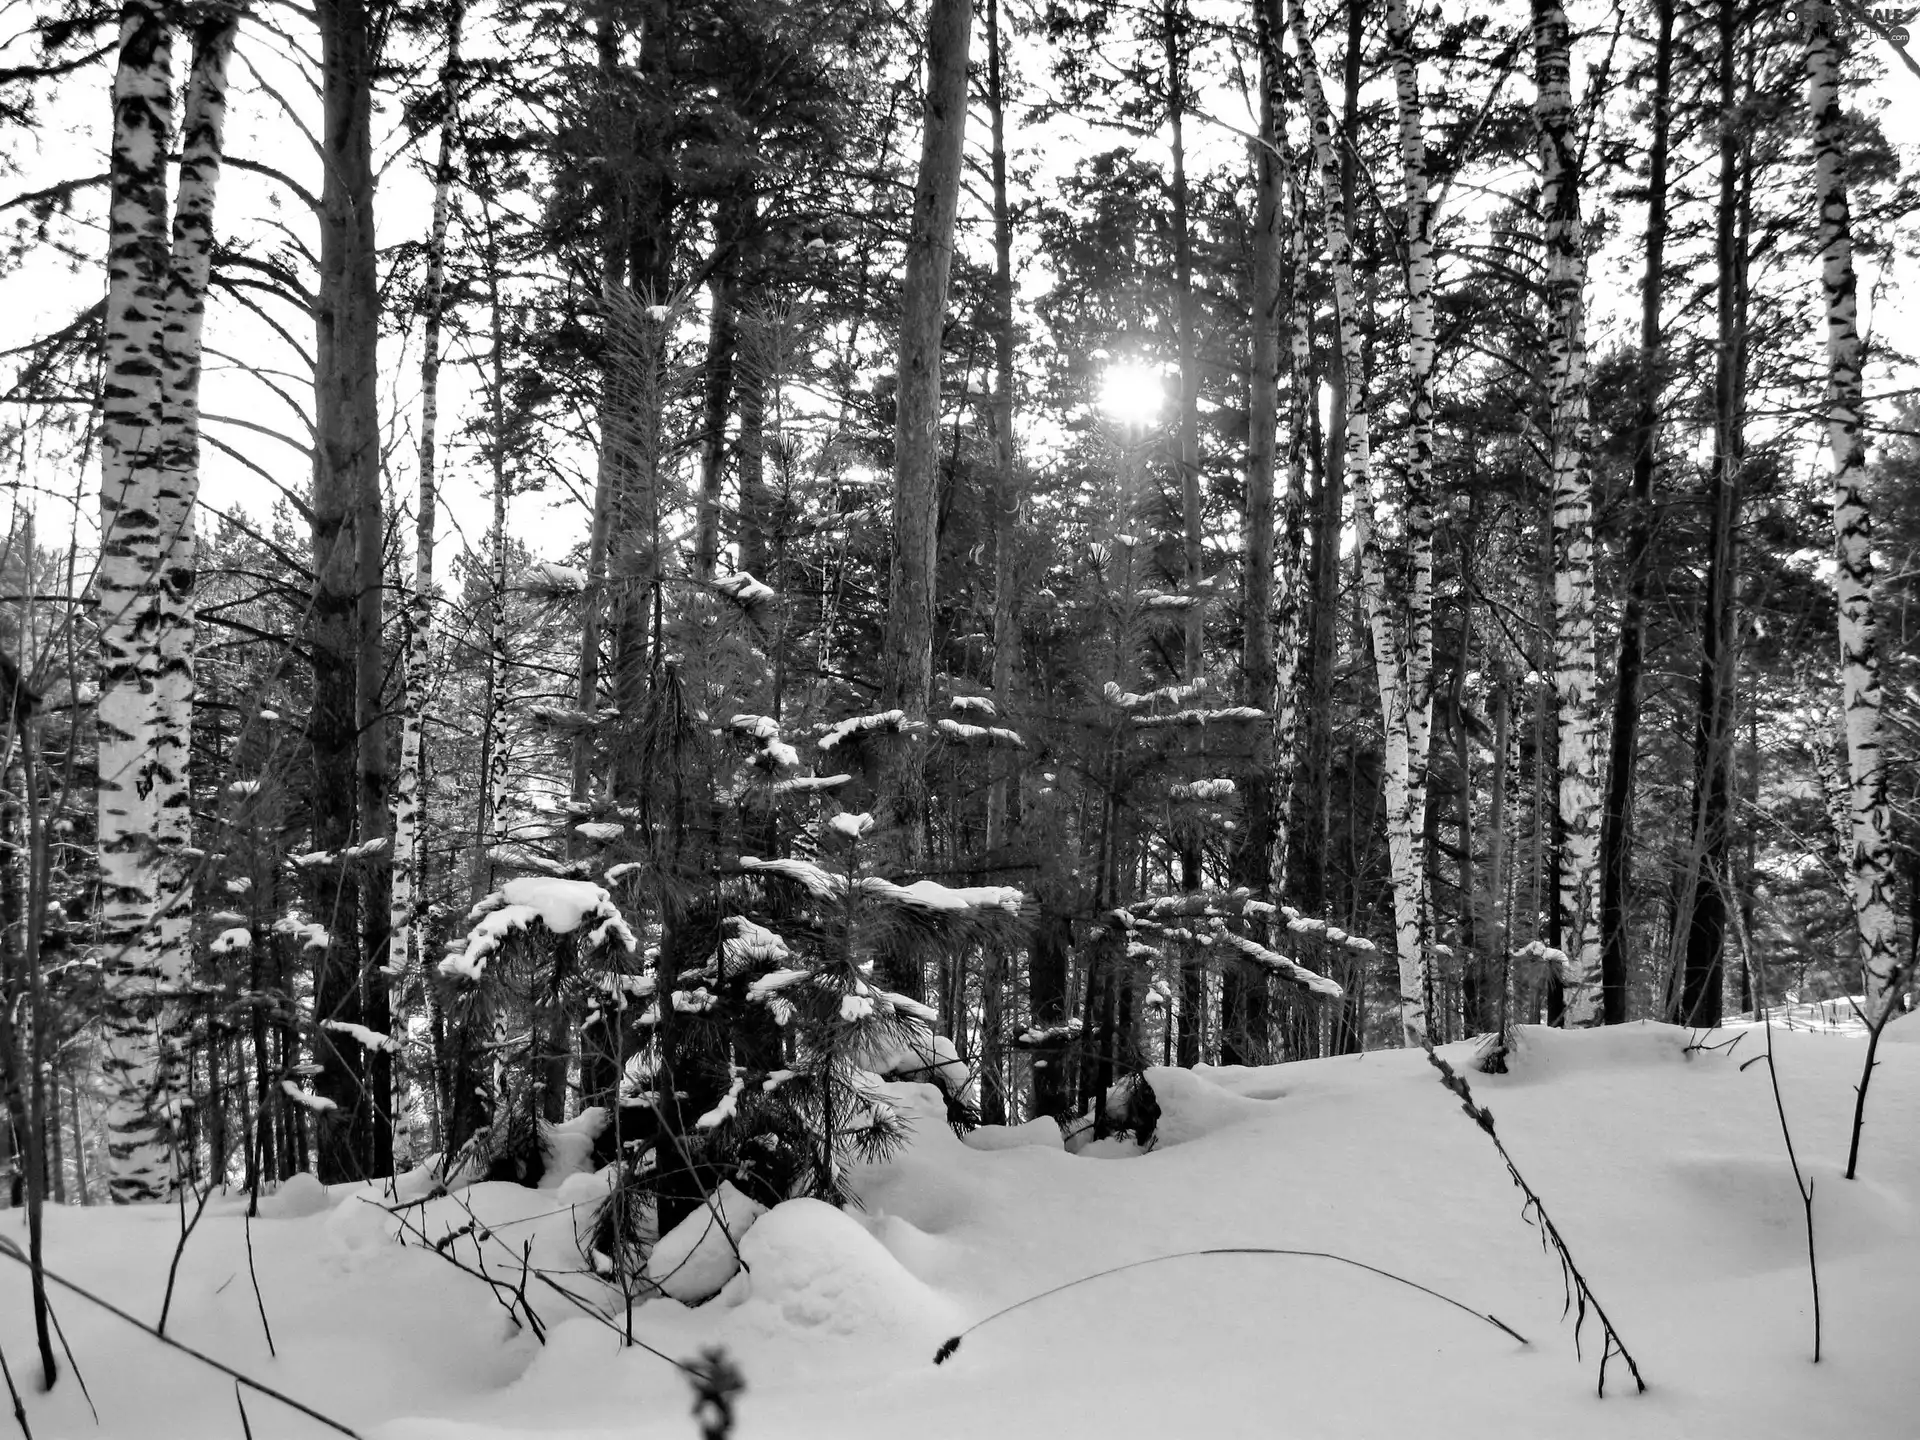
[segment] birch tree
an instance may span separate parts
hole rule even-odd
[[[1364,360],[1353,271],[1351,235],[1334,144],[1332,118],[1302,9],[1295,3],[1289,17],[1298,50],[1330,260],[1345,384],[1345,473],[1354,495],[1354,518],[1363,599],[1373,648],[1386,748],[1383,772],[1394,902],[1402,1030],[1409,1044],[1420,1044],[1429,1034],[1430,959],[1426,933],[1424,856],[1414,813],[1412,742],[1417,727],[1424,738],[1426,727],[1410,721],[1410,701],[1422,669],[1405,663],[1388,596],[1372,474],[1369,400],[1364,385]],[[1424,152],[1416,146],[1413,174],[1421,204],[1410,209],[1424,231]],[[1424,752],[1417,772],[1424,785]],[[1431,644],[1430,620],[1424,633]]]
[[[167,166],[172,120],[170,20],[156,6],[130,2],[122,10],[111,145],[109,278],[102,432],[98,833],[103,885],[102,936],[107,952],[106,1068],[112,1092],[107,1115],[112,1195],[120,1202],[159,1198],[176,1184],[180,1013],[174,1001],[191,967],[192,817],[188,767],[191,731],[201,341],[211,264],[213,215],[223,151],[228,65],[239,11],[219,4],[198,13],[193,25],[176,200],[169,244]]]
[[[106,1111],[111,1194],[120,1202],[160,1199],[176,1180],[164,1037],[164,996],[184,976],[184,966],[161,949],[153,922],[159,891],[155,849],[158,810],[149,771],[159,725],[155,638],[156,576],[162,554],[160,484],[164,469],[163,335],[168,290],[167,161],[172,125],[171,32],[157,4],[129,0],[122,8],[110,157],[109,248],[101,438],[101,553],[96,582],[100,613],[97,823],[102,895],[100,922],[108,997],[103,1068],[111,1096]]]
[[[1866,484],[1862,373],[1863,349],[1857,326],[1857,282],[1853,262],[1845,119],[1841,91],[1841,53],[1836,12],[1829,0],[1810,0],[1805,8],[1808,103],[1813,129],[1814,182],[1825,319],[1827,440],[1830,447],[1841,673],[1841,699],[1850,785],[1850,889],[1869,1023],[1877,1026],[1897,1002],[1902,977],[1891,891],[1893,874],[1891,822],[1882,747],[1882,690],[1873,589],[1872,518]]]
[[[1557,746],[1557,806],[1561,835],[1557,871],[1564,955],[1565,1023],[1570,1026],[1593,1024],[1601,1015],[1602,973],[1598,915],[1599,886],[1598,775],[1596,735],[1593,538],[1585,327],[1586,264],[1579,184],[1580,151],[1572,89],[1570,27],[1560,0],[1532,0],[1532,29],[1536,76],[1535,120],[1541,169],[1539,202],[1546,269],[1544,287],[1548,316],[1548,387],[1553,563],[1553,682]]]

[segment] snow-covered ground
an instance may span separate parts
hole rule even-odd
[[[1651,1386],[1639,1397],[1616,1359],[1603,1400],[1594,1395],[1600,1335],[1590,1319],[1577,1359],[1557,1262],[1544,1253],[1497,1156],[1418,1053],[1390,1052],[1254,1070],[1152,1071],[1164,1118],[1152,1152],[1076,1156],[1004,1131],[965,1146],[938,1120],[930,1089],[892,1087],[901,1109],[919,1114],[911,1148],[861,1176],[862,1213],[791,1201],[757,1220],[739,1247],[751,1271],[698,1310],[659,1300],[635,1312],[635,1337],[676,1357],[722,1343],[746,1377],[739,1440],[886,1437],[1529,1437],[1912,1437],[1920,1434],[1920,1018],[1890,1028],[1872,1090],[1860,1180],[1841,1179],[1860,1041],[1802,1030],[1773,1037],[1793,1136],[1815,1183],[1825,1360],[1814,1366],[1803,1222],[1763,1063],[1764,1034],[1749,1031],[1731,1051],[1685,1053],[1687,1033],[1650,1024],[1576,1034],[1527,1029],[1506,1076],[1469,1076]],[[396,1232],[368,1191],[292,1183],[250,1227],[260,1291],[279,1357],[271,1359],[249,1274],[240,1198],[214,1200],[181,1261],[169,1333],[381,1440],[693,1436],[685,1377],[537,1283],[529,1291],[546,1343],[511,1325],[484,1285]],[[100,1410],[97,1428],[70,1376],[50,1395],[35,1394],[26,1275],[11,1265],[0,1279],[0,1336],[37,1437],[240,1437],[233,1383],[57,1290],[56,1308]],[[66,1210],[49,1215],[49,1265],[150,1319],[157,1317],[179,1216],[165,1208]],[[579,1268],[569,1209],[598,1184],[579,1175],[550,1190],[478,1186],[467,1200],[489,1226],[488,1268],[517,1278],[526,1244],[534,1267]],[[1389,1270],[1495,1316],[1528,1338],[1527,1346],[1430,1296],[1348,1266],[1313,1258],[1216,1255],[1133,1269],[1034,1302],[974,1332],[943,1366],[932,1363],[941,1340],[997,1308],[1093,1271],[1172,1251],[1237,1244],[1328,1251]],[[265,1397],[246,1398],[254,1436],[290,1440],[331,1433]],[[409,1212],[436,1237],[468,1218],[454,1201]],[[24,1239],[23,1217],[7,1214],[0,1232]]]

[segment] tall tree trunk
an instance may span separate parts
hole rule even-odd
[[[1370,415],[1363,382],[1365,361],[1352,263],[1352,243],[1333,140],[1333,125],[1302,9],[1296,3],[1290,15],[1300,58],[1332,271],[1346,395],[1345,470],[1355,495],[1354,520],[1361,571],[1361,594],[1372,640],[1386,747],[1383,771],[1400,974],[1400,1008],[1403,1034],[1408,1044],[1418,1044],[1428,1035],[1427,1006],[1430,989],[1427,948],[1423,939],[1424,883],[1420,832],[1412,827],[1409,784],[1412,773],[1408,717],[1409,673],[1389,608],[1383,561],[1376,530],[1376,505],[1371,468]]]
[[[353,842],[355,823],[376,788],[381,794],[379,829],[384,829],[384,758],[362,753],[378,748],[380,701],[372,685],[376,663],[363,655],[379,606],[379,436],[376,392],[378,315],[371,145],[372,34],[364,0],[322,0],[316,11],[321,35],[323,172],[315,377],[316,456],[312,514],[314,593],[307,621],[314,682],[308,729],[315,765],[312,807],[315,848],[335,854]],[[315,960],[314,1011],[319,1022],[367,1023],[376,1008],[384,1030],[384,983],[363,983],[358,941],[383,938],[360,928],[360,866],[339,862],[314,866],[314,918],[327,929],[328,941]],[[331,1029],[315,1029],[316,1093],[336,1106],[317,1126],[317,1171],[324,1184],[366,1177],[372,1170],[363,1051]],[[377,1163],[390,1163],[390,1143]]]
[[[238,8],[222,3],[195,13],[191,23],[191,58],[180,140],[181,153],[172,227],[172,251],[161,346],[161,383],[165,422],[157,514],[160,548],[156,603],[156,725],[151,771],[156,822],[156,946],[184,975],[190,964],[196,854],[193,849],[191,778],[196,562],[195,522],[201,449],[199,401],[203,330],[212,259],[214,209],[223,161],[229,62],[238,25]]]
[[[154,849],[158,813],[149,772],[158,728],[153,631],[162,540],[159,489],[163,468],[163,336],[169,275],[166,168],[172,116],[171,35],[160,9],[144,0],[126,0],[113,88],[114,120],[110,157],[109,248],[102,423],[101,555],[95,584],[100,601],[97,826],[102,892],[100,919],[107,997],[103,1070],[110,1091],[106,1120],[110,1192],[117,1203],[161,1198],[177,1183],[166,1050],[160,1034],[168,996],[186,977],[185,955],[164,953],[153,928],[158,889]]]
[[[470,891],[476,903],[493,888],[495,850],[504,840],[502,822],[508,776],[507,737],[509,650],[507,603],[509,574],[508,503],[510,496],[505,348],[508,325],[498,276],[502,259],[490,205],[481,201],[486,234],[488,286],[493,344],[489,352],[486,386],[488,414],[492,520],[489,535],[487,622],[487,663],[481,719],[482,734],[475,816],[475,849]]]
[[[1400,151],[1403,166],[1408,298],[1408,365],[1411,394],[1405,501],[1405,524],[1410,557],[1402,684],[1399,700],[1406,737],[1406,828],[1410,837],[1426,835],[1433,704],[1433,589],[1434,553],[1433,460],[1434,275],[1423,110],[1413,49],[1412,18],[1404,0],[1387,0],[1387,37],[1395,77]],[[1413,882],[1416,888],[1415,982],[1420,985],[1422,1014],[1430,1012],[1433,1000],[1430,870],[1422,853]],[[1407,978],[1403,972],[1403,1010],[1406,1004]]]
[[[1632,879],[1631,842],[1653,523],[1653,502],[1662,474],[1659,409],[1666,367],[1660,315],[1664,296],[1675,13],[1674,0],[1655,0],[1656,30],[1644,268],[1642,281],[1634,449],[1629,518],[1625,547],[1626,591],[1621,622],[1601,844],[1602,1021],[1610,1025],[1627,1020],[1627,985],[1630,963],[1628,913]]]
[[[903,272],[887,620],[883,637],[881,708],[901,710],[909,722],[925,723],[930,702],[936,581],[941,353],[966,118],[968,54],[972,14],[971,0],[931,0],[927,14],[926,79],[922,145]],[[885,741],[880,758],[878,817],[890,830],[886,845],[895,870],[911,872],[923,862],[927,788],[919,737],[905,729]],[[887,979],[894,989],[917,998],[924,986],[906,956],[889,954]]]
[[[721,546],[725,472],[727,419],[735,385],[739,342],[740,250],[755,200],[744,178],[717,206],[714,243],[718,251],[716,272],[709,286],[710,302],[708,346],[704,364],[702,425],[700,440],[700,486],[696,504],[694,578],[705,583],[713,579]]]
[[[408,1117],[404,1063],[415,991],[425,983],[422,962],[426,948],[415,940],[423,869],[419,844],[425,716],[430,686],[433,565],[437,523],[437,457],[438,385],[446,277],[446,259],[458,115],[463,0],[456,0],[447,20],[447,50],[440,75],[440,132],[426,261],[426,274],[413,584],[405,605],[401,763],[394,790],[392,903],[390,927],[391,1033],[394,1080],[390,1103],[396,1169],[410,1163],[414,1139]]]
[[[576,673],[575,707],[582,716],[594,716],[598,712],[603,621],[607,605],[609,549],[615,500],[621,485],[621,427],[618,421],[617,360],[625,311],[622,300],[626,207],[610,169],[597,188],[602,336],[602,375],[597,420],[600,432],[589,534],[585,587],[581,599],[581,632]],[[596,96],[601,143],[612,153],[621,131],[616,91],[619,75],[619,36],[610,11],[595,18]],[[576,805],[589,804],[595,748],[592,730],[584,724],[573,738],[570,759],[570,800]]]
[[[1680,1008],[1683,1024],[1706,1027],[1719,1025],[1723,1007],[1725,934],[1728,922],[1734,687],[1736,544],[1744,447],[1744,246],[1739,224],[1742,163],[1736,71],[1737,15],[1733,0],[1718,3],[1719,192],[1716,213],[1716,369],[1713,389],[1715,430],[1710,483],[1710,522],[1702,629],[1702,659],[1695,736],[1695,789],[1693,842],[1694,884],[1685,952]]]
[[[991,170],[994,231],[994,381],[995,497],[993,520],[994,566],[991,683],[996,714],[1010,714],[1018,644],[1014,584],[1018,515],[1012,231],[1005,129],[1006,92],[998,0],[987,0],[988,79],[987,90],[991,135]],[[986,1123],[1004,1123],[1007,1115],[1004,1075],[1004,1004],[1008,955],[998,951],[989,957],[983,979],[982,1116]],[[988,752],[992,773],[988,789],[985,839],[988,856],[996,857],[1007,841],[1012,799],[1012,768],[995,751]]]
[[[1863,346],[1857,327],[1857,282],[1853,264],[1838,22],[1832,0],[1810,0],[1803,12],[1807,29],[1808,102],[1814,129],[1814,178],[1826,319],[1828,441],[1831,453],[1842,693],[1851,795],[1850,887],[1864,981],[1865,1013],[1877,1025],[1896,1003],[1903,978],[1892,898],[1892,832],[1882,745],[1882,694],[1873,585],[1872,520],[1866,485],[1862,380]]]
[[[1555,859],[1560,914],[1564,916],[1565,1020],[1569,1026],[1589,1026],[1600,1019],[1602,981],[1598,910],[1598,832],[1592,507],[1585,332],[1586,255],[1581,213],[1578,128],[1571,83],[1570,28],[1561,0],[1532,0],[1536,80],[1536,122],[1541,169],[1542,238],[1546,254],[1545,290],[1549,321],[1548,384],[1554,592],[1553,675],[1556,722],[1558,844]]]
[[[1284,197],[1289,167],[1280,120],[1284,21],[1279,0],[1261,0],[1254,6],[1260,68],[1259,137],[1253,146],[1256,198],[1252,264],[1253,307],[1250,348],[1249,439],[1245,492],[1242,585],[1243,660],[1247,703],[1272,716],[1257,739],[1252,768],[1245,782],[1246,818],[1235,878],[1274,903],[1284,898],[1286,820],[1292,786],[1293,652],[1291,621],[1299,550],[1297,533],[1288,538],[1294,567],[1276,576],[1276,472],[1278,464],[1278,399],[1282,338],[1297,322],[1290,292],[1297,277],[1291,264]],[[1266,1036],[1268,985],[1265,975],[1231,965],[1223,978],[1223,1059],[1259,1064],[1268,1060],[1264,1045],[1241,1046],[1240,1035]],[[1290,436],[1289,464],[1300,452]]]

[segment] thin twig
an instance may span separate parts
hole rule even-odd
[[[1574,1262],[1569,1247],[1545,1209],[1542,1200],[1526,1181],[1496,1132],[1492,1113],[1474,1100],[1467,1080],[1437,1053],[1430,1040],[1422,1040],[1428,1060],[1441,1073],[1443,1085],[1461,1101],[1462,1109],[1490,1139],[1515,1185],[1525,1197],[1522,1214],[1538,1217],[1543,1247],[1552,1249],[1561,1264],[1566,1296],[1563,1314],[1575,1309],[1574,1337],[1577,1357],[1580,1353],[1580,1332],[1590,1305],[1603,1328],[1603,1352],[1600,1362],[1597,1392],[1603,1398],[1607,1364],[1616,1353],[1625,1361],[1640,1394],[1648,1389],[1630,1352]]]
[[[32,1432],[26,1416],[22,1399],[15,1382],[10,1367],[4,1355],[4,1350],[0,1348],[0,1375],[4,1375],[5,1382],[12,1401],[15,1418],[26,1440],[32,1440]]]
[[[1765,1061],[1768,1070],[1777,1111],[1797,1190],[1802,1201],[1806,1233],[1813,1309],[1814,1338],[1813,1363],[1819,1363],[1822,1356],[1822,1316],[1818,1280],[1813,1211],[1813,1183],[1811,1178],[1804,1178],[1798,1163],[1783,1103],[1772,1046],[1772,1029],[1770,1020],[1766,1027],[1767,1049],[1765,1053],[1746,1062],[1740,1067],[1742,1071],[1753,1065]]]
[[[44,1267],[43,1272],[49,1280],[88,1301],[168,1346],[196,1359],[243,1385],[276,1400],[353,1440],[364,1440],[357,1431],[311,1407],[249,1377],[197,1349],[166,1335],[109,1301]],[[30,1263],[13,1241],[0,1236],[0,1253],[25,1267],[31,1268]]]
[[[234,1391],[243,1429],[244,1440],[253,1440],[250,1422],[245,1408],[240,1385],[236,1382]]]
[[[169,1314],[176,1281],[178,1268],[191,1235],[202,1218],[214,1187],[211,1181],[200,1195],[192,1219],[184,1224],[174,1250],[169,1269],[166,1287],[156,1333],[163,1335]],[[184,1215],[184,1194],[181,1198],[181,1207]]]
[[[95,1423],[99,1425],[99,1414],[83,1374],[49,1298],[47,1305],[48,1316],[81,1391],[88,1404]]]
[[[257,1307],[262,1323],[271,1358],[277,1358],[277,1354],[264,1304],[255,1266],[254,1251],[251,1239],[250,1214],[245,1214],[243,1221],[250,1278]]]
[[[1342,1255],[1323,1251],[1272,1247],[1240,1246],[1204,1248],[1145,1258],[1104,1269],[1057,1285],[997,1310],[943,1342],[933,1359],[938,1366],[952,1356],[969,1334],[1015,1310],[1086,1283],[1123,1272],[1173,1260],[1214,1255],[1254,1255],[1326,1259],[1372,1273],[1424,1293],[1497,1328],[1523,1344],[1529,1344],[1525,1337],[1491,1314],[1478,1311],[1457,1300],[1396,1273]]]

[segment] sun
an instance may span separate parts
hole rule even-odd
[[[1147,425],[1157,420],[1165,400],[1165,382],[1163,374],[1156,368],[1137,362],[1118,362],[1108,366],[1101,377],[1099,399],[1100,408],[1111,418],[1125,423]]]

